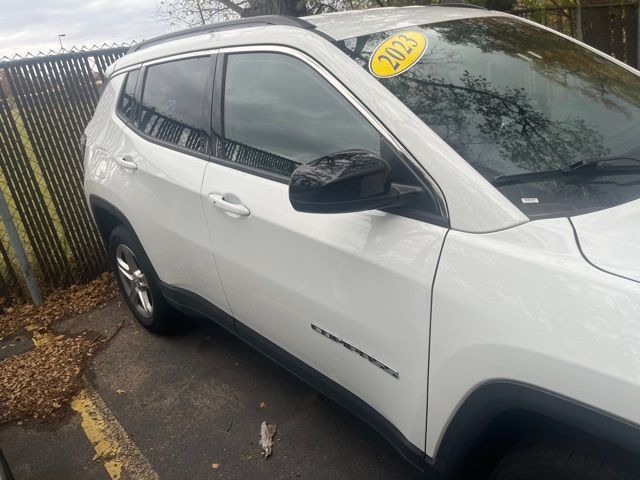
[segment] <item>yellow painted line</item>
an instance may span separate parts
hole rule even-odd
[[[94,447],[96,454],[94,458],[102,460],[105,468],[112,479],[116,480],[121,479],[123,463],[119,458],[121,454],[121,450],[119,444],[109,439],[105,433],[107,425],[103,417],[99,413],[87,390],[83,388],[73,400],[71,404],[72,409],[79,413],[81,417],[81,425],[86,435]]]
[[[97,392],[83,376],[83,387],[71,402],[71,408],[81,416],[81,425],[86,436],[93,446],[96,453],[93,460],[101,461],[112,480],[159,480],[159,477],[139,449],[131,439]],[[25,328],[30,332],[34,346],[40,347],[53,339],[52,333],[48,330],[41,332],[40,326],[32,325]]]
[[[113,480],[129,479],[142,480],[159,480],[159,476],[154,470],[135,444],[95,390],[85,379],[85,386],[71,402],[71,408],[81,416],[81,424],[85,434],[92,444],[96,453],[94,460],[100,460]]]

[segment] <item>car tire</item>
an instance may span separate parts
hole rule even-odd
[[[132,313],[145,328],[154,333],[170,333],[175,330],[178,313],[172,309],[165,299],[161,291],[154,271],[148,258],[138,240],[128,229],[121,225],[114,228],[110,236],[109,245],[109,257],[117,282],[119,289]]]
[[[578,442],[572,443],[561,441],[537,441],[519,444],[507,453],[499,463],[491,475],[491,480],[640,480],[640,471],[637,464],[633,463],[627,458],[599,445],[589,447]]]

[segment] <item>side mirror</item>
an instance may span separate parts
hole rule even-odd
[[[289,198],[294,209],[301,212],[318,213],[341,213],[371,210],[392,204],[400,197],[400,191],[391,184],[391,171],[389,165],[381,158],[366,150],[350,150],[329,155],[300,166],[293,172],[289,187]]]

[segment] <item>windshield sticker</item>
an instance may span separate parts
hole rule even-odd
[[[427,39],[425,35],[418,31],[405,31],[391,36],[380,43],[371,56],[369,62],[369,71],[375,76],[381,78],[386,78],[398,75],[408,70],[420,60],[427,48]]]

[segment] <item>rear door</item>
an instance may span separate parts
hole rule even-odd
[[[413,208],[398,213],[375,211],[341,214],[312,214],[295,212],[288,199],[288,179],[297,166],[333,152],[355,148],[367,149],[386,159],[392,166],[394,180],[416,184],[420,182],[396,143],[345,96],[349,93],[319,67],[296,51],[274,47],[274,51],[255,51],[245,48],[229,52],[224,61],[224,82],[216,80],[214,110],[225,114],[213,117],[224,144],[207,167],[202,189],[203,201],[224,288],[241,333],[252,335],[244,326],[275,343],[370,404],[417,446],[424,449],[431,286],[446,229],[436,219],[433,197],[427,190]]]
[[[143,65],[137,76],[136,94],[131,99],[131,89],[125,88],[121,116],[126,123],[120,141],[116,146],[113,161],[116,166],[109,181],[111,185],[110,189],[117,197],[114,202],[128,218],[165,287],[181,293],[192,292],[228,312],[228,307],[214,260],[200,196],[200,188],[211,151],[210,117],[215,55],[199,55],[160,60]]]

